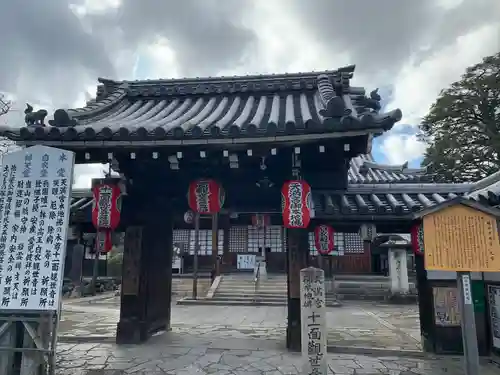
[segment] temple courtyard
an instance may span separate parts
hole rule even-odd
[[[285,348],[286,307],[187,306],[172,306],[172,331],[154,337],[141,346],[115,346],[114,341],[115,329],[119,314],[118,297],[102,297],[65,301],[59,329],[58,360],[59,375],[179,374],[300,374],[302,360],[299,353],[289,353]],[[400,306],[358,302],[328,309],[328,352],[330,374],[454,374],[463,374],[461,359],[457,357],[427,357],[420,352],[420,338],[417,306]],[[499,368],[484,358],[484,374],[498,373]]]

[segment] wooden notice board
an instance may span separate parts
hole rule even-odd
[[[457,204],[427,215],[423,217],[425,269],[431,270],[474,272],[500,272],[500,245],[496,218],[486,213],[464,205]]]

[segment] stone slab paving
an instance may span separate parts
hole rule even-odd
[[[223,347],[218,343],[211,343],[174,333],[170,333],[153,338],[142,346],[117,346],[113,344],[58,344],[57,375],[156,375],[163,374],[188,375],[192,374],[249,375],[274,375],[301,374],[303,360],[299,354],[287,352],[281,349],[268,347],[257,348],[242,339],[234,339]],[[367,375],[411,375],[415,374],[426,375],[464,375],[461,358],[425,358],[416,359],[393,357],[374,357],[340,354],[328,354],[329,374],[342,375],[362,374]],[[484,362],[480,375],[500,374],[500,368]]]
[[[418,310],[416,306],[394,306],[360,303],[362,304],[346,304],[340,308],[332,308],[327,310],[327,322],[329,330],[329,346],[346,347],[371,348],[406,351],[421,351],[418,317]],[[172,331],[176,333],[216,339],[230,339],[273,340],[281,343],[285,340],[286,318],[286,307],[250,306],[183,306],[173,305],[172,310]],[[116,300],[107,299],[91,303],[65,303],[59,328],[60,340],[68,342],[101,341],[113,341],[119,316],[119,307]]]

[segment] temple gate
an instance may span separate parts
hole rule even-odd
[[[348,187],[348,172],[351,158],[370,153],[373,138],[391,128],[402,116],[400,109],[385,113],[381,111],[380,96],[375,89],[367,96],[364,88],[351,85],[355,66],[320,73],[168,80],[128,81],[100,80],[96,99],[81,108],[68,110],[58,109],[49,125],[37,124],[2,133],[24,145],[51,145],[74,151],[77,163],[110,163],[113,169],[120,174],[126,189],[121,220],[122,227],[126,229],[121,310],[117,333],[117,343],[141,343],[158,330],[170,329],[170,314],[173,243],[173,227],[182,222],[188,208],[187,195],[189,183],[200,178],[211,178],[224,188],[226,196],[223,214],[218,219],[219,229],[230,231],[227,220],[238,215],[243,221],[255,212],[270,215],[271,225],[282,225],[281,188],[288,180],[306,181],[313,193],[310,204],[324,209],[330,215],[317,214],[313,225],[336,218],[335,206],[341,208],[338,218],[345,212],[350,212],[350,202],[342,194]],[[309,229],[284,230],[282,244],[286,250],[285,268],[288,275],[288,313],[287,346],[292,349],[300,349],[300,302],[299,271],[308,265],[310,246]],[[357,233],[361,222],[348,223],[351,232]],[[370,200],[377,206],[381,204],[376,197]]]

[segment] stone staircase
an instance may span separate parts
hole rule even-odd
[[[386,301],[390,299],[390,280],[388,276],[372,275],[344,275],[340,274],[335,276],[334,289],[339,300],[356,300],[379,301]],[[417,299],[416,280],[413,276],[409,276],[410,290],[410,294],[407,299],[410,301]]]
[[[268,275],[266,280],[261,279],[258,283],[257,289],[254,280],[253,274],[231,274],[229,275],[223,275],[218,287],[213,296],[212,300],[222,304],[239,305],[273,305],[282,306],[287,304],[287,286],[286,275]]]
[[[210,296],[203,299],[193,300],[185,299],[177,302],[178,304],[235,305],[285,306],[287,302],[287,279],[285,274],[269,274],[266,280],[261,279],[256,289],[253,273],[235,273],[220,276],[219,285],[212,285]],[[341,305],[340,301],[345,300],[389,301],[389,278],[385,276],[367,275],[337,275],[334,282],[326,280],[325,284],[327,306],[335,307]],[[411,279],[410,284],[412,291],[406,300],[412,301],[416,299],[415,283]]]
[[[184,277],[174,276],[172,279],[172,295],[177,298],[192,296],[192,290],[193,284],[192,277]],[[210,286],[211,281],[209,276],[203,276],[198,279],[198,292],[200,296],[205,296]]]

